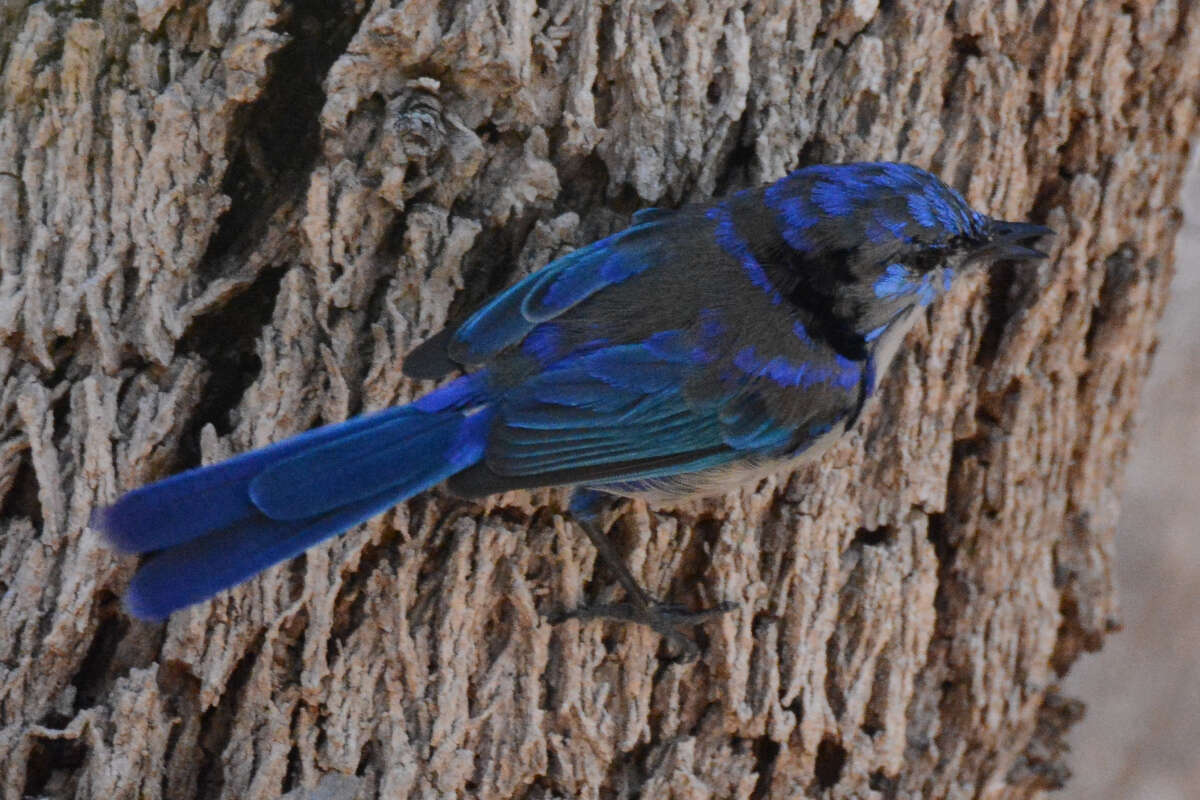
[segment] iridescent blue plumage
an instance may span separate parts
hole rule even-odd
[[[738,192],[723,200],[671,210],[638,211],[631,227],[560,258],[500,294],[458,327],[437,335],[409,355],[408,374],[433,379],[463,368],[468,374],[408,406],[330,426],[214,466],[198,469],[131,492],[95,516],[95,523],[120,550],[152,553],[131,586],[131,607],[139,616],[158,617],[195,602],[439,482],[468,497],[534,486],[567,485],[660,498],[724,491],[753,476],[818,452],[853,423],[916,310],[934,300],[973,260],[1040,255],[1023,244],[1047,232],[1038,226],[998,222],[971,209],[960,195],[923,170],[899,163],[809,166],[768,186]]]

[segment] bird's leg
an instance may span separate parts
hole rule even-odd
[[[734,609],[736,603],[724,602],[707,609],[691,611],[678,604],[665,603],[656,599],[638,584],[600,524],[600,514],[608,501],[608,496],[591,490],[582,489],[575,491],[570,506],[571,514],[596,548],[601,559],[616,575],[627,595],[626,602],[584,606],[559,615],[552,621],[559,622],[569,619],[611,619],[646,625],[677,647],[680,661],[689,662],[698,657],[699,651],[694,641],[683,633],[683,629],[695,626]]]

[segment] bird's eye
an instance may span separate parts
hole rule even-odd
[[[934,242],[922,247],[916,252],[909,255],[906,259],[907,265],[914,271],[918,273],[926,273],[941,265],[950,251],[950,246],[945,242]]]

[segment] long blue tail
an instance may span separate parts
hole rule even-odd
[[[472,374],[414,403],[320,428],[214,465],[192,470],[127,493],[111,506],[94,512],[92,523],[118,551],[151,554],[136,572],[127,595],[128,608],[137,618],[162,619],[177,609],[202,600],[363,521],[473,465],[482,458],[491,413],[479,404],[481,376]]]

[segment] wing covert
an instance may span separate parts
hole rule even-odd
[[[782,457],[801,447],[847,413],[841,402],[797,409],[793,400],[806,392],[784,391],[765,370],[737,370],[730,353],[715,351],[715,343],[705,344],[699,331],[663,331],[640,343],[614,346],[566,358],[508,391],[496,410],[482,463],[449,480],[451,489],[472,496],[535,486],[586,483],[592,485],[633,481],[716,467],[749,457]]]
[[[483,363],[523,340],[538,324],[554,318],[584,301],[600,290],[643,273],[660,263],[664,255],[669,256],[669,239],[657,234],[671,215],[663,213],[636,220],[633,226],[558,258],[502,292],[471,316],[455,330],[444,330],[413,350],[408,357],[414,361],[410,367],[406,359],[405,372],[412,377],[435,378],[449,373],[453,364],[470,365]]]

